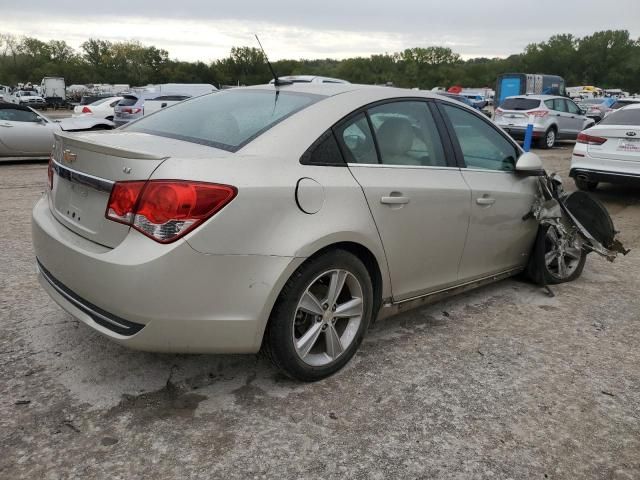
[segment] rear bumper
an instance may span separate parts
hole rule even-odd
[[[40,282],[49,295],[66,311],[115,342],[137,350],[186,353],[252,353],[259,350],[264,330],[272,307],[283,285],[303,259],[258,255],[210,255],[196,252],[184,240],[168,245],[158,244],[133,230],[117,248],[109,249],[89,241],[68,230],[52,216],[45,196],[33,209],[32,228],[34,249],[37,257]]]
[[[500,125],[503,130],[509,134],[512,138],[517,139],[524,139],[526,131],[526,127],[510,126],[512,127]],[[538,138],[544,136],[545,131],[539,127],[534,126],[533,133],[533,138]]]
[[[583,178],[587,181],[601,182],[621,184],[640,184],[640,173],[626,173],[580,168],[571,168],[569,176],[573,178]]]

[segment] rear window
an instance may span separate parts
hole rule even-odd
[[[612,113],[604,118],[600,123],[600,125],[613,125],[636,126],[636,127],[640,126],[640,108],[634,108],[632,109],[620,110],[616,112]]]
[[[118,106],[131,106],[135,105],[138,101],[138,97],[131,95],[126,95],[119,101]]]
[[[537,108],[540,104],[540,100],[535,99],[521,98],[507,98],[500,107],[504,110],[529,110]]]
[[[233,152],[237,150],[284,119],[323,98],[322,96],[304,93],[281,91],[276,95],[275,89],[265,90],[254,90],[234,89],[190,99],[142,119],[125,128],[129,131],[136,131],[211,146]]]
[[[617,101],[610,107],[613,109],[618,109],[628,105],[636,103],[640,103],[640,102],[636,102],[620,100],[618,101]]]

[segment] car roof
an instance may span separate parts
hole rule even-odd
[[[0,102],[0,109],[7,110],[11,109],[16,110],[26,111],[30,112],[32,110],[28,107],[16,104],[4,102]]]
[[[329,83],[325,84],[317,83],[295,83],[288,85],[283,85],[279,87],[280,92],[295,92],[313,94],[326,97],[330,97],[347,93],[361,91],[366,91],[381,99],[397,97],[411,97],[442,98],[434,92],[420,90],[416,90],[378,85],[347,84]],[[254,89],[275,91],[276,87],[272,84],[265,84],[246,87],[237,87],[240,89]]]
[[[554,95],[532,94],[529,94],[525,95],[520,95],[508,97],[507,98],[531,99],[541,100],[545,100],[559,98],[566,98],[568,97],[562,97],[564,96]]]

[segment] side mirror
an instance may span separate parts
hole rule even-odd
[[[586,114],[586,110],[581,108],[579,110],[580,115],[584,115]]]
[[[517,172],[526,176],[543,176],[545,173],[541,159],[535,154],[531,152],[525,152],[517,160],[515,168]]]

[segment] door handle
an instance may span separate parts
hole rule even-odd
[[[401,196],[383,196],[380,200],[382,204],[395,205],[399,205],[408,204],[409,202],[409,197]]]
[[[491,197],[484,197],[484,196],[476,199],[476,203],[479,205],[487,206],[492,205],[495,203],[495,199]]]

